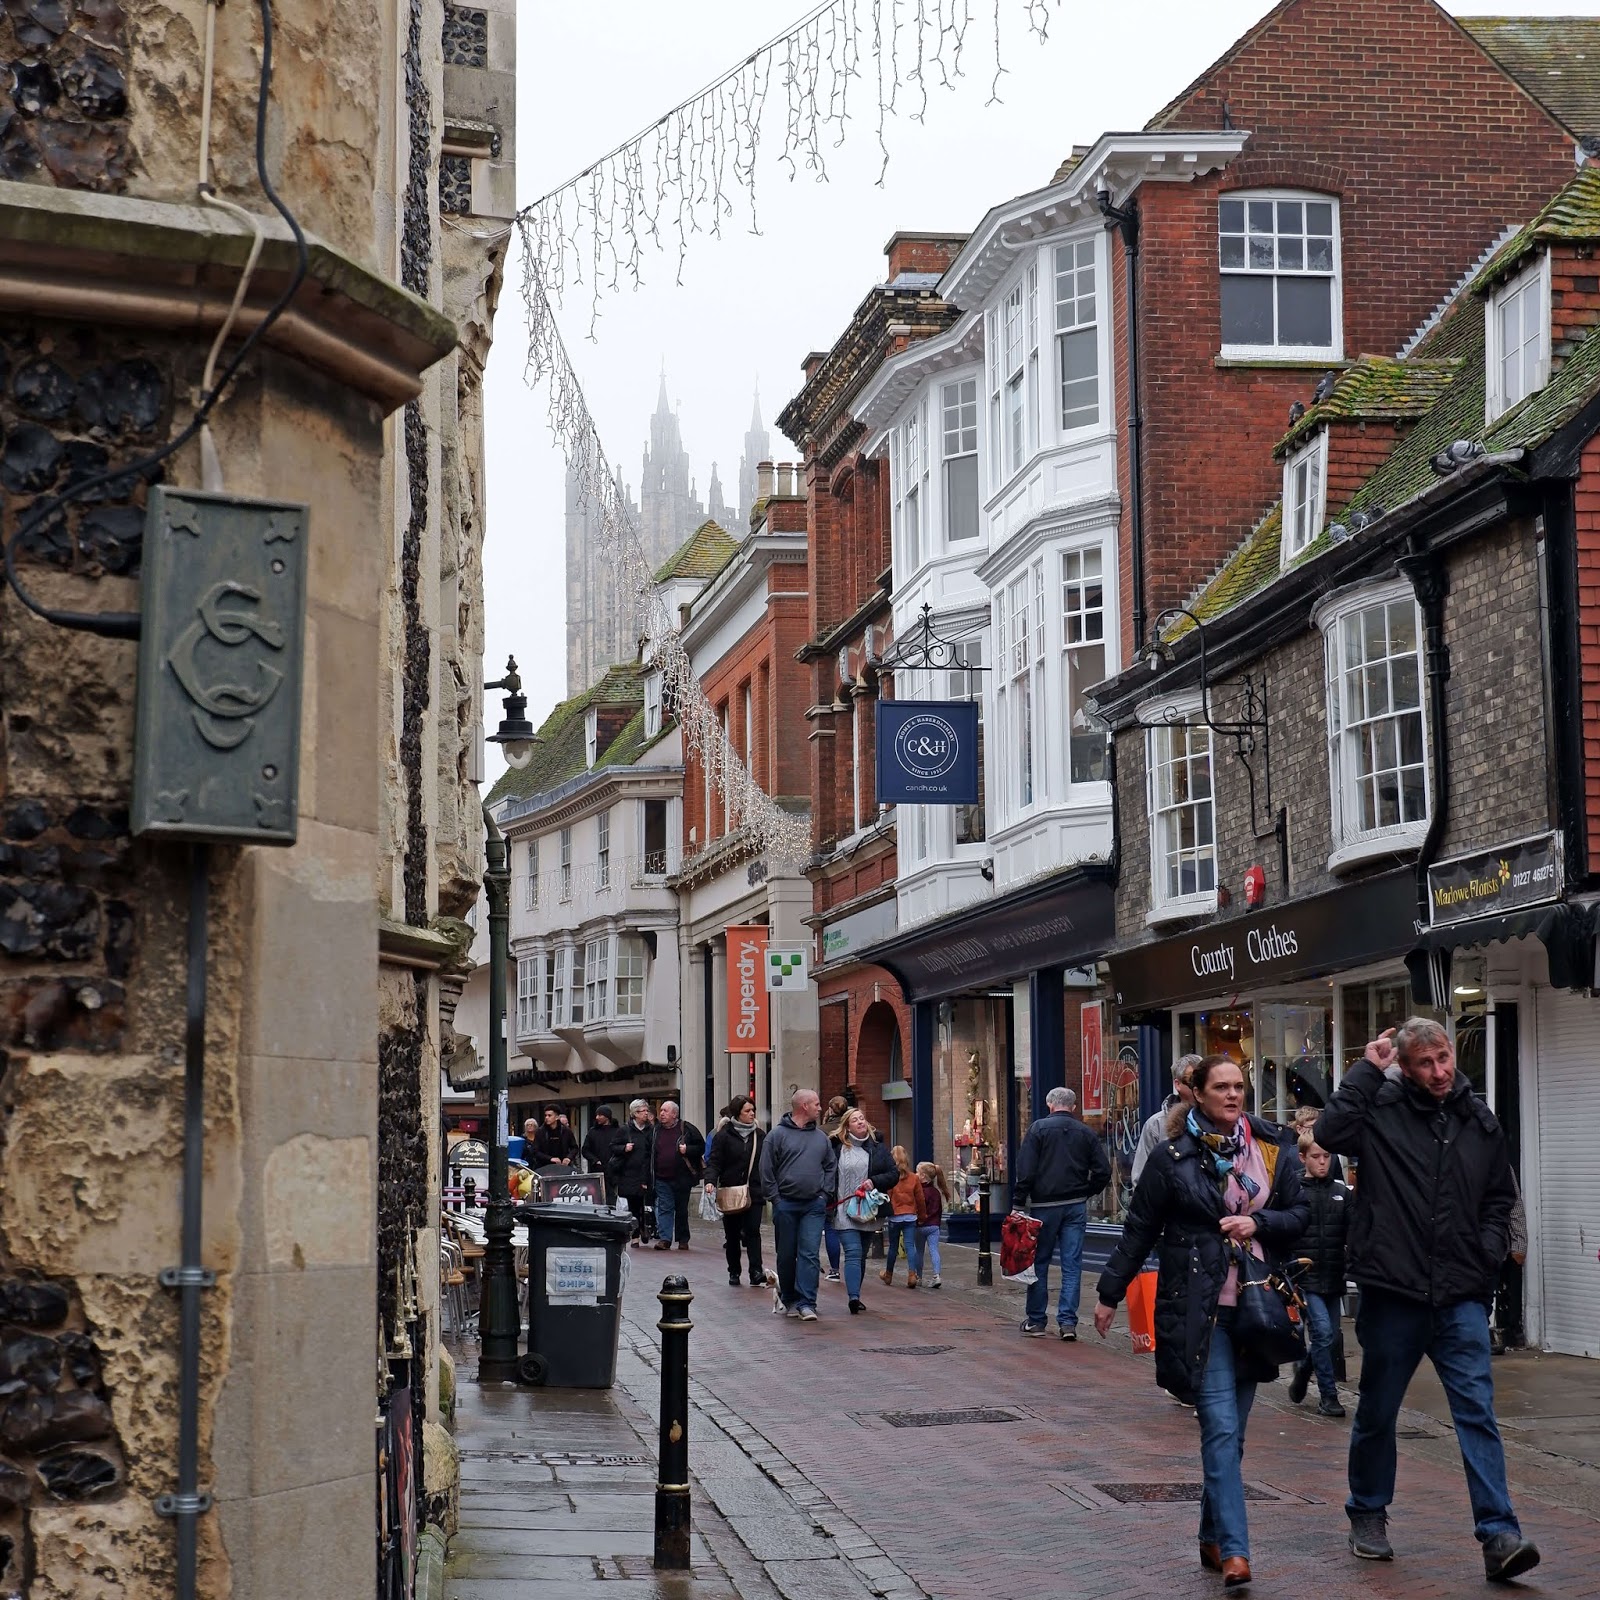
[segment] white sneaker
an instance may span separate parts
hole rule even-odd
[[[806,1322],[813,1322],[819,1320],[817,1312],[809,1307],[801,1307],[796,1314],[801,1321]]]
[[[796,1306],[787,1307],[785,1314],[788,1319],[799,1319],[802,1315],[801,1310]]]
[[[934,1276],[931,1280],[931,1287],[936,1289],[942,1287],[942,1279],[938,1276]]]
[[[841,1276],[839,1272],[834,1270],[829,1270],[826,1274],[826,1278],[828,1282],[837,1283],[841,1281]]]

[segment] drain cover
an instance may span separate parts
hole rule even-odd
[[[997,1408],[974,1408],[970,1409],[921,1413],[911,1412],[883,1413],[884,1420],[890,1425],[899,1428],[921,1428],[992,1423],[1014,1423],[1022,1420],[1015,1412]]]
[[[945,1345],[908,1345],[909,1346],[862,1347],[863,1353],[870,1353],[905,1356],[929,1356],[944,1353],[955,1347]]]
[[[604,1454],[592,1452],[539,1452],[538,1459],[546,1465],[559,1466],[594,1466],[598,1467],[651,1465],[651,1458],[642,1455],[622,1454]]]
[[[1121,1504],[1197,1502],[1202,1498],[1203,1483],[1192,1482],[1098,1483],[1091,1485],[1096,1490]],[[1243,1488],[1246,1500],[1262,1501],[1273,1500],[1274,1496],[1247,1483]]]

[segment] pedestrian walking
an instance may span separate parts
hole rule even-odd
[[[837,1200],[829,1195],[824,1220],[823,1240],[828,1262],[827,1278],[831,1282],[841,1282],[840,1268],[841,1248],[836,1222]],[[842,1094],[831,1098],[822,1121],[823,1128],[835,1145],[836,1154],[843,1120],[852,1107]]]
[[[651,1147],[653,1136],[647,1103],[640,1098],[629,1103],[627,1121],[619,1131],[609,1159],[610,1172],[619,1196],[627,1205],[633,1217],[634,1229],[631,1242],[638,1245],[647,1242],[653,1229],[646,1204],[651,1194]]]
[[[592,1125],[584,1140],[581,1151],[588,1172],[604,1174],[605,1180],[606,1204],[614,1207],[618,1198],[616,1181],[610,1172],[610,1158],[620,1132],[615,1123],[614,1114],[609,1106],[601,1106],[595,1111]]]
[[[565,1115],[553,1107],[547,1107],[543,1115],[542,1124],[538,1127],[530,1160],[535,1169],[550,1166],[572,1167],[579,1152],[578,1142]]]
[[[841,1126],[834,1193],[838,1203],[835,1224],[840,1236],[844,1279],[851,1315],[863,1311],[862,1289],[868,1243],[882,1228],[878,1208],[871,1205],[871,1192],[887,1196],[900,1177],[892,1156],[860,1108],[851,1108]],[[864,1204],[851,1204],[856,1195],[863,1194]]]
[[[915,1290],[920,1280],[920,1269],[916,1257],[916,1232],[924,1220],[925,1206],[921,1183],[903,1146],[895,1145],[890,1154],[898,1176],[890,1191],[886,1265],[879,1275],[885,1285],[892,1284],[896,1264],[903,1243],[908,1265],[907,1287]]]
[[[721,1210],[730,1287],[741,1286],[741,1258],[748,1259],[748,1283],[765,1287],[767,1279],[762,1260],[761,1221],[765,1200],[760,1171],[760,1151],[765,1137],[757,1122],[755,1103],[742,1097],[727,1105],[708,1148],[705,1170],[705,1191],[714,1195]]]
[[[827,1199],[834,1190],[836,1158],[833,1144],[819,1124],[821,1102],[815,1091],[802,1089],[794,1093],[789,1110],[765,1139],[759,1166],[761,1186],[773,1207],[777,1262],[778,1303],[789,1316],[805,1321],[817,1321],[816,1302],[820,1265],[819,1250]]]
[[[1386,1517],[1396,1487],[1396,1419],[1410,1380],[1424,1355],[1431,1360],[1448,1398],[1488,1580],[1507,1581],[1537,1566],[1541,1553],[1522,1532],[1509,1498],[1503,1445],[1494,1412],[1488,1313],[1508,1249],[1509,1222],[1516,1195],[1505,1132],[1457,1066],[1448,1035],[1438,1022],[1415,1017],[1368,1044],[1363,1058],[1348,1069],[1315,1127],[1317,1144],[1353,1157],[1360,1166],[1349,1232],[1350,1272],[1361,1291],[1356,1331],[1363,1353],[1358,1406],[1349,1449],[1349,1547],[1358,1558],[1392,1560]]]
[[[695,1126],[682,1119],[677,1101],[665,1100],[659,1107],[654,1138],[650,1141],[651,1187],[655,1200],[657,1238],[655,1248],[667,1251],[675,1242],[681,1251],[689,1248],[689,1196],[702,1177],[705,1148],[704,1136]]]
[[[1160,1108],[1145,1120],[1137,1141],[1130,1171],[1130,1184],[1136,1186],[1152,1151],[1165,1140],[1168,1115],[1174,1107],[1180,1104],[1187,1108],[1195,1103],[1189,1075],[1202,1058],[1192,1053],[1177,1058],[1172,1069],[1172,1089]]]
[[[1047,1116],[1032,1122],[1019,1153],[1013,1187],[1013,1211],[1028,1213],[1040,1222],[1034,1265],[1037,1279],[1028,1286],[1021,1332],[1028,1337],[1043,1337],[1047,1333],[1048,1279],[1052,1261],[1059,1263],[1057,1322],[1060,1340],[1075,1342],[1081,1286],[1087,1199],[1103,1189],[1111,1177],[1110,1163],[1100,1139],[1075,1116],[1076,1095],[1070,1088],[1056,1087],[1046,1095]]]
[[[913,1267],[933,1289],[941,1288],[941,1263],[939,1245],[944,1206],[951,1198],[949,1180],[943,1169],[931,1162],[918,1163],[916,1171],[923,1193],[924,1207],[922,1219],[916,1228]],[[926,1275],[924,1269],[930,1259],[932,1266],[931,1278]]]
[[[1194,1402],[1200,1425],[1203,1487],[1198,1534],[1201,1567],[1222,1573],[1225,1589],[1241,1589],[1252,1580],[1242,1465],[1246,1426],[1258,1382],[1274,1381],[1278,1368],[1236,1334],[1240,1251],[1269,1261],[1286,1255],[1305,1229],[1308,1208],[1302,1192],[1301,1166],[1290,1134],[1244,1112],[1246,1089],[1242,1070],[1227,1056],[1209,1055],[1193,1069],[1194,1107],[1175,1106],[1168,1114],[1168,1139],[1153,1152],[1133,1197],[1121,1238],[1098,1282],[1094,1327],[1103,1339],[1130,1284],[1159,1240],[1155,1328],[1155,1376],[1160,1385],[1181,1400]]]
[[[1296,1367],[1287,1393],[1294,1404],[1304,1401],[1313,1372],[1319,1385],[1319,1415],[1340,1419],[1346,1414],[1338,1395],[1334,1359],[1336,1334],[1340,1321],[1340,1302],[1346,1287],[1346,1244],[1350,1196],[1349,1187],[1331,1175],[1331,1154],[1316,1143],[1313,1133],[1303,1132],[1297,1141],[1304,1171],[1302,1185],[1309,1209],[1307,1229],[1296,1250],[1311,1263],[1298,1280],[1306,1301],[1310,1340],[1309,1356]]]

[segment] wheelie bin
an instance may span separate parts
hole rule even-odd
[[[519,1375],[525,1383],[556,1387],[608,1388],[614,1383],[620,1324],[620,1302],[627,1272],[626,1248],[632,1229],[632,1216],[584,1205],[559,1203],[522,1205],[513,1212],[517,1221],[526,1224],[529,1236],[528,1285],[529,1320],[527,1350],[519,1362]]]

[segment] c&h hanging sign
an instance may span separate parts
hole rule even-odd
[[[977,702],[889,701],[877,701],[876,742],[876,800],[881,804],[970,805],[979,799],[979,723]]]

